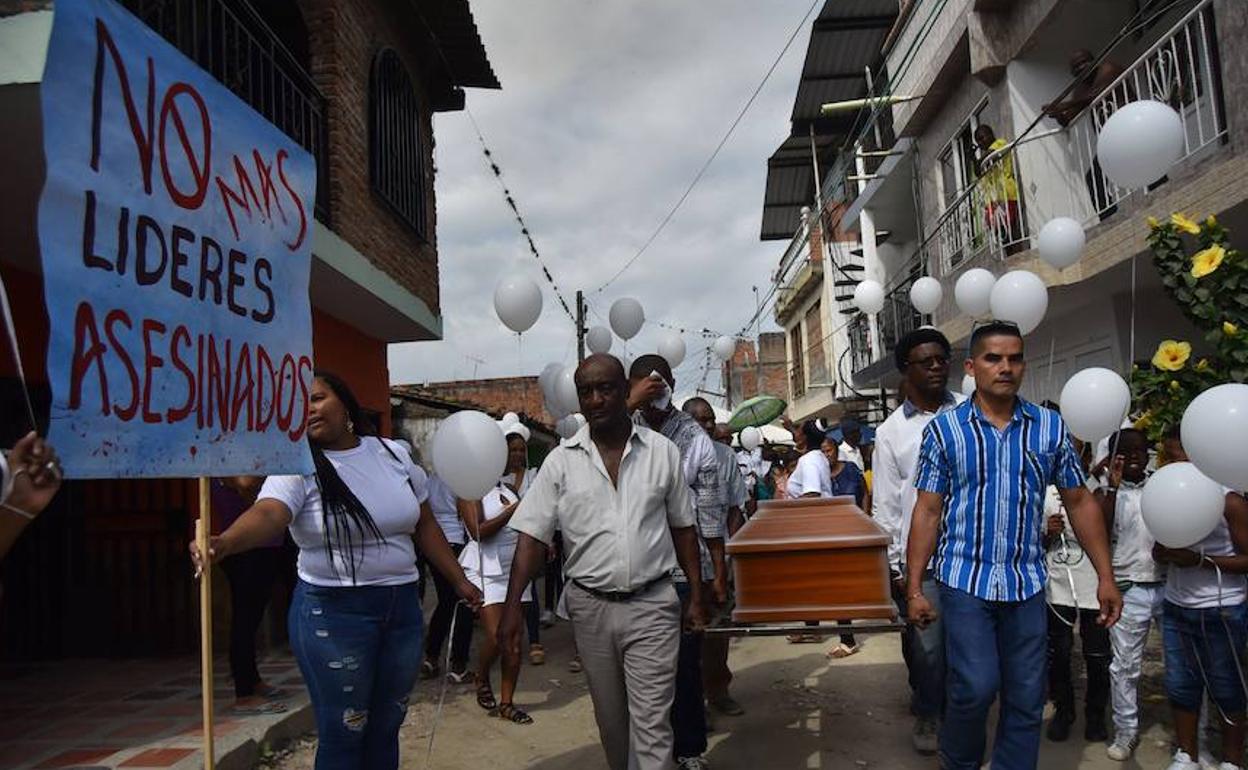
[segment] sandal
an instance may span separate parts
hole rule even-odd
[[[522,710],[518,708],[512,703],[503,703],[498,706],[498,717],[516,724],[526,725],[534,723],[532,717]]]
[[[488,679],[483,680],[478,677],[476,691],[476,701],[480,707],[488,711],[498,708],[498,704],[492,691],[490,683]]]
[[[544,665],[545,660],[545,654],[544,647],[540,644],[530,644],[529,656],[531,665],[536,666]]]
[[[841,659],[846,658],[855,654],[860,651],[860,645],[856,644],[851,646],[844,643],[840,643],[826,653],[826,656],[831,659]]]

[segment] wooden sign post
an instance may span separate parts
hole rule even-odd
[[[201,655],[201,678],[204,769],[211,770],[215,767],[213,726],[214,706],[214,690],[212,624],[212,563],[208,556],[211,533],[211,507],[210,480],[206,477],[200,477],[198,483],[200,515],[196,524],[196,538],[203,565],[200,577]]]

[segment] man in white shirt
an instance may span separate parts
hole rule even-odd
[[[917,492],[913,483],[923,431],[932,418],[961,402],[965,398],[948,390],[950,344],[943,334],[929,326],[908,333],[900,340],[894,351],[895,363],[901,374],[907,400],[880,425],[875,434],[872,501],[874,519],[892,538],[888,551],[894,596],[904,617],[906,612],[904,559]],[[915,717],[912,739],[916,751],[929,755],[937,750],[938,723],[943,709],[945,690],[943,632],[938,618],[926,627],[908,626],[902,637],[902,652],[908,668],[912,693],[911,710]],[[939,595],[929,571],[924,578],[925,595],[932,597]]]
[[[521,600],[558,528],[565,546],[566,597],[576,642],[588,681],[604,750],[610,770],[668,770],[672,764],[673,736],[670,719],[681,633],[681,604],[669,576],[678,563],[687,574],[697,575],[700,569],[694,515],[677,448],[659,434],[630,420],[626,406],[628,384],[619,359],[602,354],[589,357],[577,369],[575,380],[586,427],[549,454],[509,525],[520,533],[499,633],[500,646],[518,656],[524,623]],[[694,580],[683,620],[690,630],[700,631],[707,622],[700,581]]]
[[[839,444],[838,450],[839,460],[856,465],[860,471],[865,471],[865,464],[862,449],[862,426],[858,421],[852,418],[844,418],[840,421],[839,428],[842,439]]]

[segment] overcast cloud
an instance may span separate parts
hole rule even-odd
[[[570,0],[475,0],[471,6],[502,91],[469,90],[467,98],[546,261],[571,306],[576,288],[598,288],[636,252],[703,163],[811,3],[807,0],[724,0],[587,3]],[[466,112],[435,116],[439,248],[444,341],[390,346],[391,381],[406,383],[536,374],[550,361],[574,361],[574,328],[541,275],[483,158]],[[645,307],[648,324],[628,346],[630,356],[653,350],[660,330],[651,320],[734,333],[746,322],[756,306],[752,286],[764,292],[785,243],[758,241],[767,158],[787,134],[789,114],[809,34],[809,21],[731,139],[685,205],[641,259],[604,293],[588,295],[603,324],[612,300],[635,296]],[[492,297],[497,276],[518,266],[539,281],[545,298],[542,316],[520,344],[493,314]],[[684,336],[689,355],[678,373],[678,391],[688,392],[700,377],[706,342],[693,331]],[[707,384],[719,388],[715,372]]]

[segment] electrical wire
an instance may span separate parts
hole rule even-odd
[[[792,32],[756,87],[710,155],[699,169],[682,194],[661,220],[659,224],[634,255],[610,278],[592,293],[600,293],[622,276],[651,246],[688,198],[726,144],[797,37],[804,28],[809,17],[823,0],[814,0]]]

